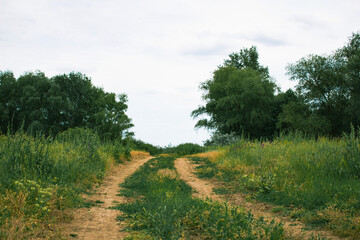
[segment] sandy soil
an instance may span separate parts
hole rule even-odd
[[[115,239],[123,239],[128,234],[125,232],[120,232],[125,224],[117,221],[116,218],[121,213],[117,210],[109,209],[109,207],[114,206],[119,203],[126,202],[126,198],[117,195],[120,188],[119,184],[123,182],[126,178],[134,173],[136,169],[153,157],[147,156],[145,158],[141,158],[134,159],[129,162],[115,166],[109,173],[102,184],[96,189],[95,194],[82,196],[86,199],[98,202],[97,206],[92,207],[88,209],[85,208],[77,209],[74,214],[74,220],[64,226],[64,234],[70,239],[83,239],[90,240],[95,239],[99,240],[104,239],[108,240]]]
[[[224,201],[223,200],[220,196],[216,195],[213,191],[214,185],[208,181],[196,177],[193,172],[194,172],[194,167],[187,158],[179,158],[175,160],[175,167],[177,170],[179,174],[181,179],[188,183],[195,191],[193,195],[195,197],[206,199],[206,198],[210,198],[214,200],[220,201]]]
[[[273,207],[272,205],[264,203],[252,202],[247,201],[245,197],[239,194],[235,194],[226,196],[221,196],[217,195],[213,192],[213,188],[221,186],[217,182],[201,179],[196,177],[194,167],[196,166],[189,160],[185,158],[178,158],[175,162],[175,166],[179,174],[181,179],[185,181],[195,190],[194,197],[206,198],[210,198],[217,201],[228,201],[231,205],[241,206],[247,210],[252,212],[255,217],[263,217],[265,220],[270,221],[273,219],[278,222],[283,222],[285,230],[288,236],[291,236],[298,239],[306,239],[312,235],[316,236],[320,234],[324,237],[335,240],[340,239],[332,234],[331,232],[324,231],[308,230],[304,230],[305,226],[302,222],[296,221],[287,217],[281,216],[270,211]]]

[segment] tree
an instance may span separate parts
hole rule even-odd
[[[102,94],[101,101],[99,104],[101,110],[94,114],[93,118],[90,119],[89,124],[90,127],[97,130],[102,138],[112,140],[116,139],[121,140],[126,138],[133,133],[126,131],[133,126],[129,117],[124,112],[128,109],[126,104],[127,100],[127,96],[124,94],[120,94],[116,95],[113,93],[106,93],[102,91],[101,96]]]
[[[349,103],[345,111],[347,115],[349,120],[352,124],[356,126],[360,126],[360,34],[359,32],[353,33],[352,37],[349,39],[349,43],[344,47],[338,51],[338,54],[343,57],[346,64],[345,66],[346,72],[346,85],[349,91]]]
[[[3,133],[7,132],[8,125],[11,124],[11,123],[16,111],[16,79],[13,74],[13,73],[8,71],[4,72],[0,71],[0,132],[4,132]]]
[[[52,78],[52,81],[59,86],[60,90],[61,97],[64,102],[63,106],[60,110],[61,115],[60,118],[61,119],[60,123],[62,130],[66,130],[68,128],[73,128],[78,127],[87,126],[90,116],[94,114],[98,111],[100,111],[100,106],[98,106],[98,102],[96,100],[100,98],[101,94],[99,90],[93,86],[90,79],[85,75],[78,73],[71,72],[70,74],[58,75]]]
[[[18,78],[16,88],[17,95],[16,98],[16,113],[14,117],[14,126],[18,127],[22,126],[24,130],[36,132],[40,131],[44,133],[48,132],[54,124],[52,120],[56,119],[56,111],[62,104],[57,86],[50,81],[43,72],[37,71],[35,72],[28,72]]]
[[[255,46],[253,46],[248,49],[246,48],[240,50],[239,53],[231,53],[229,56],[230,59],[225,59],[224,62],[224,66],[232,66],[238,69],[251,68],[257,71],[262,75],[267,78],[269,78],[269,74],[268,67],[261,66],[259,62],[258,61],[259,55]]]
[[[97,131],[102,139],[110,139],[110,140],[127,137],[125,136],[132,133],[126,131],[133,126],[130,119],[125,113],[127,109],[127,96],[124,94],[115,95],[114,93],[108,93],[103,90],[92,85],[91,81],[87,76],[80,73],[75,73],[73,72],[67,75],[59,75],[52,78],[52,79],[60,88],[64,105],[61,111],[62,115],[61,127],[64,129],[78,127],[87,127]]]
[[[229,59],[225,60],[223,65],[218,67],[217,71],[214,71],[213,78],[200,84],[200,88],[203,92],[203,98],[206,102],[205,106],[200,106],[192,112],[192,117],[196,118],[204,114],[209,115],[208,119],[200,119],[197,123],[195,127],[203,127],[216,130],[221,133],[226,134],[234,133],[238,135],[244,134],[256,138],[264,136],[268,137],[274,133],[276,120],[272,114],[272,110],[274,101],[274,95],[277,87],[268,74],[268,69],[260,65],[258,61],[258,54],[256,48],[253,47],[249,49],[244,49],[237,53],[233,53],[229,55]]]
[[[338,136],[345,132],[350,131],[350,122],[358,126],[360,123],[360,84],[360,38],[359,34],[354,34],[348,45],[332,54],[325,56],[313,55],[300,59],[297,63],[287,66],[287,72],[291,80],[297,80],[298,82],[296,89],[298,93],[303,99],[303,104],[307,105],[312,115],[326,119],[330,127],[328,133],[334,136]]]
[[[294,100],[294,98],[286,104],[282,105],[282,112],[278,116],[277,128],[284,132],[294,132],[299,131],[307,134],[308,135],[317,136],[327,134],[330,130],[330,124],[328,120],[324,117],[312,112],[308,105],[304,102],[302,98],[297,96]]]
[[[9,124],[11,124],[12,130],[17,131],[21,126],[26,131],[34,133],[41,132],[45,134],[51,134],[55,135],[70,128],[89,128],[97,132],[102,139],[107,139],[112,140],[116,139],[121,140],[132,133],[127,130],[132,127],[131,119],[126,115],[127,105],[127,96],[124,94],[115,95],[114,93],[106,93],[103,89],[93,86],[90,79],[86,76],[80,73],[74,73],[58,75],[50,79],[46,77],[43,72],[37,71],[25,73],[16,80],[11,72],[0,72],[0,111],[1,115],[0,122],[0,130],[5,133]]]

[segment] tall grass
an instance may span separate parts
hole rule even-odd
[[[101,181],[106,171],[114,161],[114,157],[120,157],[119,150],[114,151],[114,146],[109,143],[105,144],[100,142],[99,136],[90,130],[80,129],[69,129],[54,139],[41,136],[33,137],[21,132],[11,135],[0,135],[0,237],[12,239],[41,237],[46,228],[49,233],[54,233],[54,229],[48,229],[53,218],[61,215],[61,211],[69,207],[81,206],[82,201],[78,194],[90,188],[93,183]]]
[[[301,216],[307,223],[324,225],[332,229],[340,235],[347,236],[360,237],[360,168],[360,142],[354,129],[351,134],[346,136],[342,139],[330,139],[324,138],[308,139],[298,134],[291,136],[281,136],[270,142],[252,141],[242,140],[224,149],[226,153],[214,160],[203,160],[204,165],[199,168],[199,173],[203,176],[215,176],[232,184],[233,190],[246,192],[258,199],[282,205],[301,207],[294,209],[293,216]]]

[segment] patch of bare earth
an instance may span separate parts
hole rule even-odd
[[[213,200],[224,202],[226,201],[235,206],[240,206],[249,211],[256,217],[263,217],[267,221],[275,220],[277,222],[282,222],[287,236],[297,239],[306,239],[311,237],[320,235],[329,239],[337,240],[342,238],[335,236],[329,231],[311,230],[306,230],[306,226],[301,222],[295,220],[288,217],[280,216],[270,211],[274,208],[271,204],[261,203],[253,201],[254,202],[249,202],[242,194],[235,194],[224,196],[217,195],[213,192],[213,188],[220,187],[221,185],[215,182],[198,178],[194,173],[195,171],[195,165],[188,158],[178,158],[175,162],[175,166],[179,174],[181,179],[185,181],[195,190],[194,197],[204,198],[209,198]]]
[[[64,230],[65,236],[69,237],[69,239],[78,239],[95,240],[104,239],[108,240],[115,239],[121,239],[126,237],[127,233],[121,231],[125,223],[116,221],[116,217],[121,214],[118,210],[110,209],[109,208],[117,204],[126,202],[126,198],[121,196],[117,196],[119,189],[119,184],[123,182],[126,178],[134,173],[136,169],[152,158],[153,157],[148,156],[139,157],[123,164],[120,164],[111,169],[101,185],[96,189],[95,194],[83,196],[85,199],[98,202],[96,206],[89,208],[83,208],[77,209],[74,213],[74,218],[71,222],[64,225]]]

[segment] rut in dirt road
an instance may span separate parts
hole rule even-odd
[[[65,226],[64,227],[64,231],[67,237],[75,239],[84,239],[88,240],[103,239],[109,240],[114,239],[121,239],[127,236],[126,232],[121,232],[122,227],[122,223],[116,221],[116,217],[121,213],[117,210],[111,209],[108,208],[117,204],[126,202],[125,198],[121,196],[117,196],[119,189],[119,184],[123,182],[126,178],[134,173],[142,165],[153,157],[147,157],[145,158],[132,160],[124,164],[120,164],[113,168],[98,189],[97,188],[95,194],[88,196],[84,196],[85,199],[97,202],[97,206],[92,207],[88,209],[83,208],[76,210],[73,221]]]
[[[288,236],[292,236],[296,239],[306,239],[311,237],[311,235],[316,236],[320,234],[324,237],[335,240],[340,240],[340,238],[327,231],[303,230],[306,226],[304,224],[298,221],[295,221],[287,217],[277,216],[271,212],[272,208],[270,204],[260,203],[253,203],[246,201],[244,197],[243,197],[238,194],[233,194],[229,199],[229,203],[233,205],[240,206],[249,211],[256,217],[263,217],[265,220],[270,221],[273,219],[278,222],[282,222],[284,224],[284,228]],[[189,159],[185,158],[179,158],[175,160],[175,166],[180,176],[180,178],[186,182],[195,190],[194,197],[205,198],[209,198],[213,200],[218,201],[224,202],[227,200],[225,198],[215,194],[212,189],[216,188],[216,183],[213,183],[208,180],[200,179],[194,174],[195,170],[195,165]]]
[[[213,192],[213,190],[214,186],[207,181],[202,179],[197,178],[193,173],[194,171],[194,167],[187,158],[179,158],[175,160],[175,167],[177,170],[179,174],[181,179],[188,183],[196,192],[192,196],[206,199],[204,198],[210,198],[217,201],[223,201],[220,197]]]

